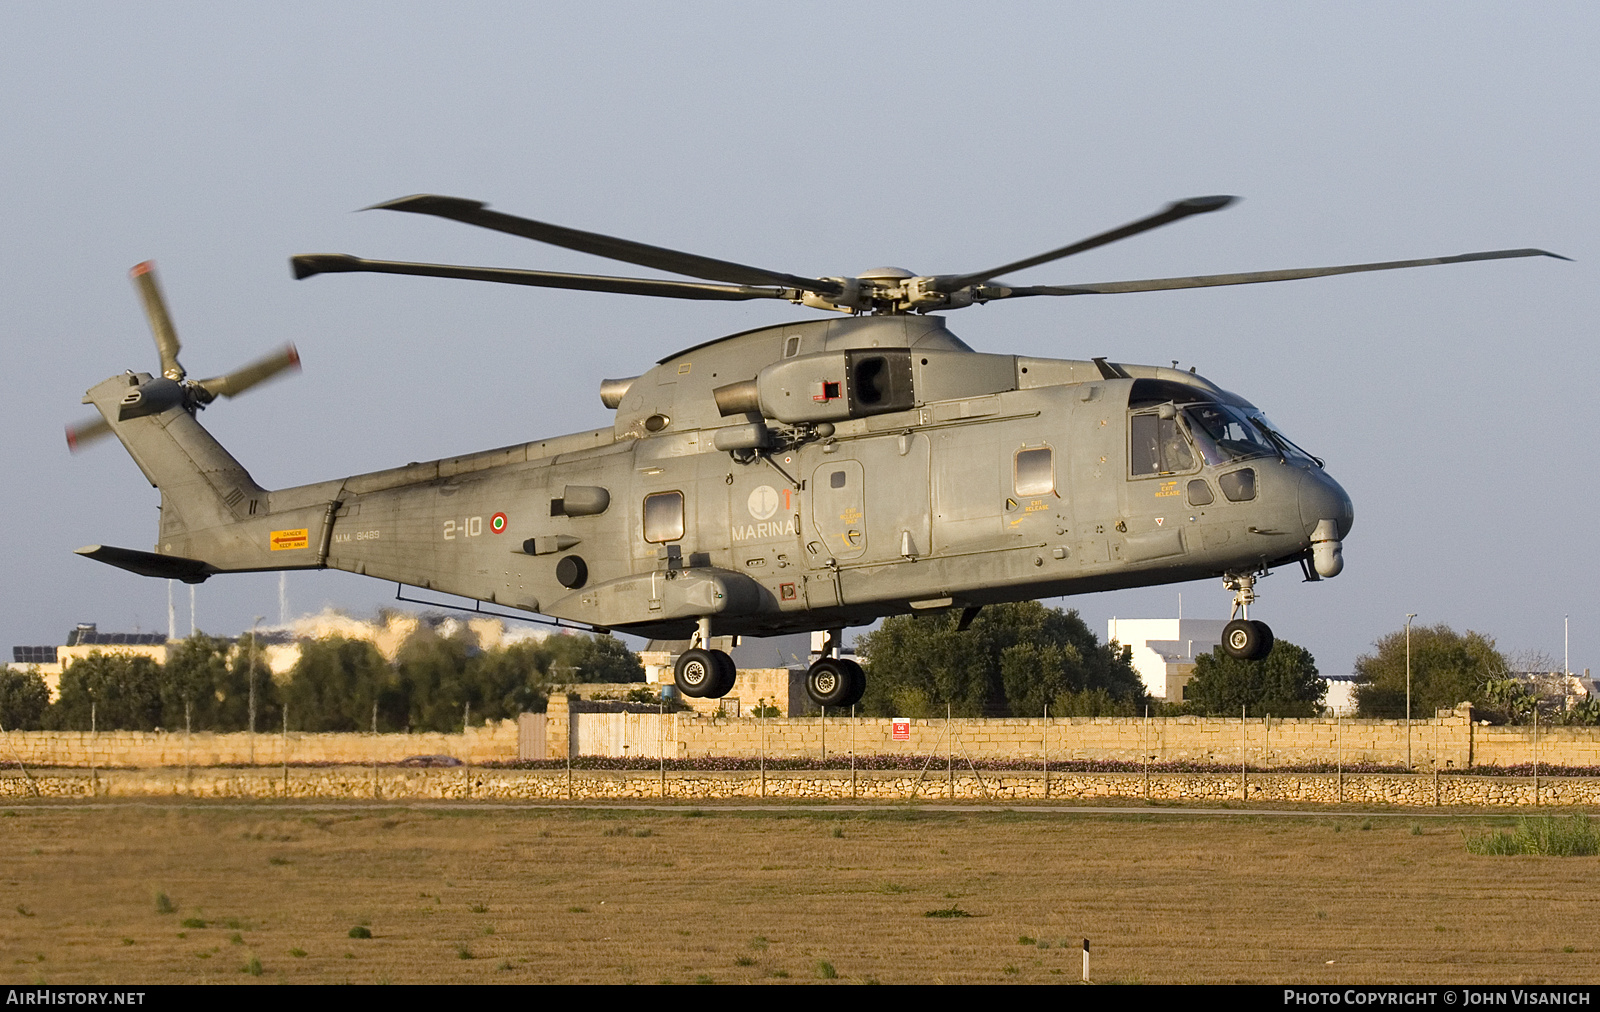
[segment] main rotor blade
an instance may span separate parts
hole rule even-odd
[[[369,209],[384,209],[434,215],[616,260],[706,280],[743,285],[772,285],[831,295],[841,294],[843,287],[836,282],[796,276],[537,221],[488,210],[484,202],[438,195],[418,194],[375,205]]]
[[[104,436],[109,435],[112,431],[110,424],[102,417],[96,417],[76,425],[68,426],[65,431],[67,443],[71,452],[76,452],[81,449],[87,444]]]
[[[199,381],[195,384],[214,396],[234,397],[274,377],[286,370],[299,371],[301,363],[296,347],[291,343],[278,350],[228,374]]]
[[[953,292],[967,286],[1009,273],[1066,257],[1153,229],[1189,216],[1220,210],[1239,199],[1233,196],[1219,195],[1191,198],[1175,202],[1155,214],[1052,251],[981,272],[951,277],[940,276],[937,280],[938,291]]]
[[[170,379],[181,381],[184,377],[184,371],[177,357],[181,346],[168,312],[155,272],[153,261],[145,261],[131,268],[130,275],[141,297],[161,360],[162,374]]]
[[[737,301],[761,298],[788,299],[791,292],[785,289],[731,285],[718,285],[679,281],[570,274],[525,270],[369,260],[341,254],[309,254],[292,257],[291,264],[296,278],[301,279],[322,273],[341,272],[367,272],[461,279],[577,290],[701,300]]]
[[[1197,288],[1283,281],[1344,274],[1498,259],[1543,256],[1566,260],[1570,258],[1538,249],[1518,249],[1481,252],[1444,257],[1317,268],[1297,269],[1063,286],[993,287],[983,291],[984,300],[1042,295],[1054,296],[1122,293]]]

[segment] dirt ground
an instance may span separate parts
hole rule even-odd
[[[5,902],[0,911],[0,978],[10,983],[315,982],[702,982],[1077,982],[1082,938],[1090,938],[1096,982],[1516,983],[1595,981],[1600,858],[1474,857],[1462,837],[1510,820],[1345,816],[1248,817],[1129,814],[735,812],[711,808],[656,812],[380,808],[336,810],[189,805],[49,808],[19,804],[0,811]]]

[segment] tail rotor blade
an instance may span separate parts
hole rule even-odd
[[[111,433],[112,429],[103,417],[98,417],[67,427],[65,432],[67,443],[71,452],[77,452],[87,444]]]
[[[198,381],[195,385],[204,390],[212,396],[234,397],[273,378],[286,370],[299,370],[301,365],[300,355],[292,342],[277,351],[228,374]]]
[[[160,357],[163,376],[180,382],[186,376],[177,356],[181,346],[167,309],[155,272],[153,261],[145,261],[131,269],[130,276],[138,288]]]

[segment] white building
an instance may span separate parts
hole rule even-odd
[[[1321,674],[1328,684],[1328,690],[1323,704],[1325,709],[1334,716],[1354,716],[1357,709],[1357,702],[1355,696],[1355,674]]]
[[[1113,619],[1108,622],[1108,639],[1131,648],[1133,665],[1150,695],[1175,702],[1182,702],[1184,686],[1193,674],[1195,657],[1208,653],[1220,643],[1226,620],[1186,619]]]

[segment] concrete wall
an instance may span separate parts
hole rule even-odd
[[[149,770],[7,772],[0,773],[0,798],[133,797],[545,801],[604,799],[857,799],[885,801],[989,800],[998,801],[1112,799],[1193,802],[1247,801],[1440,807],[1462,805],[1502,807],[1600,805],[1600,778],[1541,778],[1536,787],[1533,779],[1452,774],[1248,774],[1200,774],[1078,773],[931,771],[857,772],[740,772],[538,771],[470,768],[408,769],[345,766],[332,768]]]

